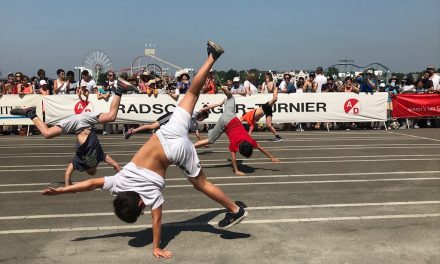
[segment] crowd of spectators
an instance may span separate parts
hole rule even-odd
[[[342,80],[336,80],[331,76],[325,78],[322,67],[317,67],[315,71],[309,72],[308,76],[296,78],[289,73],[285,73],[282,78],[278,79],[270,72],[265,72],[263,83],[257,83],[257,76],[253,73],[248,73],[244,80],[237,76],[222,83],[218,79],[215,72],[211,70],[201,93],[214,94],[220,91],[220,86],[225,85],[234,95],[249,96],[260,93],[271,93],[276,89],[281,93],[287,94],[298,93],[314,93],[337,92],[364,93],[385,92],[389,93],[388,104],[388,113],[391,122],[392,108],[391,99],[393,95],[401,93],[440,93],[440,72],[436,73],[434,66],[429,66],[424,72],[422,77],[416,80],[409,74],[400,80],[394,75],[386,81],[374,75],[374,71],[370,69],[353,77],[346,77]],[[8,74],[7,79],[0,82],[0,94],[33,94],[52,95],[77,94],[81,100],[86,100],[90,94],[97,94],[98,99],[109,100],[117,84],[117,77],[125,79],[138,88],[138,93],[156,97],[160,94],[167,94],[176,100],[180,94],[185,94],[192,83],[189,73],[183,73],[175,78],[171,76],[159,76],[151,72],[146,71],[136,75],[129,75],[125,71],[116,76],[115,71],[107,71],[106,76],[106,81],[98,85],[87,70],[82,71],[80,79],[76,82],[74,72],[61,69],[56,70],[57,78],[53,80],[46,77],[45,70],[39,69],[36,76],[30,78],[20,72]],[[306,126],[316,129],[322,129],[324,124],[317,123]],[[356,128],[357,124],[348,124],[350,128]],[[108,126],[104,129],[104,133],[109,133]],[[413,127],[418,128],[418,123],[414,122]],[[397,121],[402,128],[402,120]],[[339,124],[330,124],[335,128]],[[377,124],[371,127],[377,129]],[[347,124],[340,127],[346,128]]]

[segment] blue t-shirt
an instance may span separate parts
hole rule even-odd
[[[80,171],[84,171],[97,166],[100,162],[105,160],[106,155],[103,150],[101,146],[96,133],[95,130],[91,130],[91,131],[86,140],[83,144],[76,143],[75,151],[76,151],[75,155],[72,162],[74,169]]]

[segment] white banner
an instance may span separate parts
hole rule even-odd
[[[355,122],[386,121],[386,109],[387,93],[364,94],[344,93],[307,93],[303,94],[280,94],[277,102],[273,107],[273,123],[304,122]],[[123,95],[116,123],[139,123],[152,122],[167,112],[172,112],[178,103],[167,95],[161,95],[157,97],[144,95]],[[108,112],[113,95],[109,101],[97,100],[96,95],[90,95],[88,102],[82,101],[75,95],[54,95],[43,97],[46,110],[46,122],[54,123],[73,114],[78,114],[83,111]],[[248,97],[236,96],[236,112],[238,117],[266,102],[273,96],[269,94],[260,94]],[[205,105],[221,102],[226,98],[222,93],[214,95],[201,95],[195,109],[201,108]],[[213,109],[209,117],[204,123],[216,123],[222,112],[222,106]],[[183,98],[182,94],[179,99]]]
[[[36,111],[38,115],[41,119],[43,115],[42,112],[42,100],[40,95],[28,94],[30,95],[0,95],[0,125],[33,125],[33,121],[26,117],[16,116],[9,115],[11,109],[19,107],[24,107],[35,106],[37,107]]]

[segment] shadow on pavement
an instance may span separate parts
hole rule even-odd
[[[281,171],[278,169],[272,169],[255,167],[251,167],[245,164],[243,164],[243,160],[237,160],[237,165],[239,170],[245,173],[253,173],[258,170],[275,171]],[[222,164],[212,165],[206,166],[202,164],[202,167],[205,168],[231,168],[232,170],[232,165],[228,164]],[[230,158],[226,161],[231,162]]]
[[[226,239],[233,239],[248,238],[252,235],[245,233],[235,232],[219,229],[207,223],[220,214],[225,212],[225,210],[216,210],[185,221],[162,224],[162,228],[161,247],[164,248],[176,237],[182,232],[186,231],[197,232],[207,232],[220,235],[221,238]],[[82,241],[96,239],[102,239],[116,237],[128,237],[133,238],[127,243],[133,247],[143,247],[152,243],[153,239],[152,228],[146,228],[148,229],[132,232],[125,232],[102,235],[98,236],[82,237],[72,239],[72,241]]]

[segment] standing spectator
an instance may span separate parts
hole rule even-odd
[[[434,90],[434,86],[432,80],[430,80],[430,73],[429,71],[425,71],[423,77],[422,76],[423,86],[426,92],[432,92]]]
[[[402,81],[402,85],[401,89],[402,93],[412,93],[416,91],[415,86],[412,79],[405,79]]]
[[[45,70],[41,69],[40,68],[37,72],[37,76],[38,76],[35,80],[34,87],[35,85],[35,89],[34,89],[37,93],[41,91],[42,90],[40,86],[41,81],[44,80],[46,84],[45,92],[46,91],[47,91],[49,95],[53,94],[53,82],[51,79],[47,78],[45,74]]]
[[[147,94],[149,93],[148,82],[150,81],[151,77],[150,73],[148,71],[144,71],[140,76],[139,85],[139,90],[141,94]],[[114,75],[114,73],[112,74]],[[114,76],[112,77],[114,78]]]
[[[190,77],[188,73],[182,73],[178,78],[177,89],[179,90],[179,94],[186,94],[187,90],[189,89],[191,84],[190,79]]]
[[[238,77],[234,77],[232,83],[233,85],[230,91],[231,91],[232,94],[239,94],[243,96],[247,95],[246,94],[245,90],[243,85],[240,84],[240,78]]]
[[[385,92],[386,86],[386,85],[385,81],[381,80],[379,84],[379,87],[378,91],[381,92]]]
[[[283,92],[281,93],[286,93],[287,91],[287,87],[290,82],[291,84],[292,75],[291,77],[290,73],[284,73],[283,78],[283,79],[280,83],[278,87],[279,89],[279,91]]]
[[[96,82],[91,78],[93,77],[89,74],[88,70],[83,70],[81,74],[81,78],[80,83],[81,81],[81,86],[84,84],[86,84],[86,89],[88,90],[89,94],[95,94],[97,91],[97,87]]]
[[[305,93],[315,93],[317,88],[317,84],[315,80],[316,74],[314,72],[310,72],[309,74],[309,78],[305,81],[303,89],[304,94]]]
[[[327,83],[323,84],[323,85],[321,89],[322,92],[338,92],[338,88],[334,81],[333,77],[329,77],[328,79],[327,77]]]
[[[433,84],[433,88],[432,91],[435,92],[440,92],[440,76],[435,73],[435,69],[434,66],[430,66],[425,70],[428,72],[429,76],[429,80],[431,80]]]
[[[262,94],[273,93],[276,88],[274,83],[272,74],[270,72],[266,72],[265,75],[265,80],[262,85],[261,92]]]
[[[7,77],[7,81],[5,85],[4,86],[4,94],[17,94],[17,83],[16,78],[15,78],[13,73],[9,73]]]
[[[58,78],[54,81],[53,86],[53,93],[56,94],[68,94],[68,82],[66,82],[66,78],[65,71],[62,69],[58,69],[56,73],[57,73]]]
[[[75,94],[78,87],[78,83],[79,82],[75,81],[75,76],[73,71],[68,71],[66,75],[66,88],[68,94]]]
[[[418,79],[416,82],[415,87],[415,92],[418,93],[425,93],[424,85],[424,81],[422,79]]]
[[[230,79],[229,78],[226,82],[226,84],[228,91],[231,91],[233,88],[233,81]]]
[[[204,85],[202,89],[202,93],[207,94],[215,94],[216,92],[215,82],[215,78],[213,70],[211,69],[206,80]]]
[[[28,94],[33,94],[33,88],[29,80],[28,76],[23,75],[21,79],[21,83],[18,84],[18,94],[23,94],[21,95]]]
[[[374,79],[374,71],[370,69],[366,71],[366,73],[358,75],[356,78],[356,80],[360,85],[360,92],[370,93],[373,94],[374,90],[376,87],[376,82]]]
[[[316,74],[315,81],[317,85],[316,86],[315,92],[318,93],[320,93],[322,89],[322,86],[327,83],[327,79],[323,74],[323,68],[321,67],[317,67],[316,70]]]
[[[304,89],[304,84],[305,82],[304,77],[299,77],[297,82],[296,83],[296,93],[302,93],[304,92],[303,87]]]
[[[98,88],[97,98],[98,100],[102,100],[109,101],[110,98],[112,93],[111,87],[110,85],[106,85],[107,83],[107,82],[100,88]],[[103,126],[103,135],[111,134],[112,132],[112,124],[108,123],[104,123]],[[108,74],[107,75],[108,77]]]
[[[258,90],[257,87],[251,82],[255,82],[255,75],[254,73],[251,73],[247,74],[246,80],[243,85],[245,89],[246,93],[246,96],[250,96],[253,94],[258,94]]]
[[[37,93],[44,95],[48,95],[52,94],[50,92],[48,83],[43,79],[44,80],[40,80],[39,85],[39,92]]]
[[[340,87],[341,92],[346,92],[344,93],[351,92],[358,93],[359,91],[357,87],[353,85],[353,83],[351,77],[346,77],[344,81],[344,84]]]

